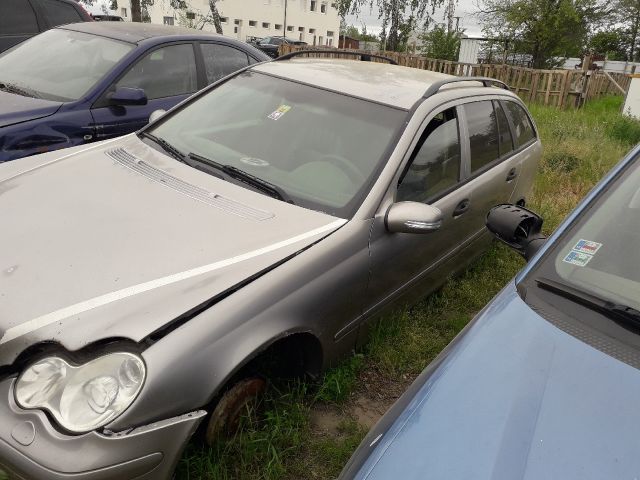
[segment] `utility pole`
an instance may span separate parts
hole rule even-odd
[[[461,31],[459,29],[459,25],[461,17],[460,16],[456,16],[454,17],[456,20],[456,26],[455,31],[457,32]]]
[[[449,2],[447,8],[448,29],[448,33],[451,33],[453,30],[453,18],[455,7],[455,0],[449,0]]]
[[[286,38],[287,26],[287,8],[288,0],[284,0],[284,19],[283,34],[283,38]]]

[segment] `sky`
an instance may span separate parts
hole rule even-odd
[[[456,5],[455,16],[460,16],[460,28],[465,29],[465,34],[472,37],[477,37],[482,36],[482,29],[474,13],[478,8],[475,6],[476,0],[458,0]],[[376,9],[371,13],[366,6],[358,17],[350,15],[345,18],[348,25],[354,25],[361,29],[363,23],[366,25],[368,33],[379,34],[381,30],[381,22],[378,18],[378,13]],[[444,16],[444,8],[438,8],[434,16],[434,20],[439,23],[446,23]]]

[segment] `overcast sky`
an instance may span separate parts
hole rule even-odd
[[[465,29],[465,34],[472,36],[482,36],[482,29],[474,12],[478,11],[475,5],[476,0],[458,0],[455,11],[455,16],[460,16],[460,27]],[[372,13],[366,6],[358,17],[351,15],[346,17],[347,24],[355,25],[361,29],[364,22],[369,33],[375,34],[379,34],[381,30],[381,21],[377,18],[379,13],[375,9]],[[444,7],[436,10],[434,17],[435,21],[439,23],[446,23],[444,16]]]

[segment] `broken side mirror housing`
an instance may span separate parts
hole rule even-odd
[[[544,243],[546,238],[541,232],[543,221],[542,217],[527,209],[516,205],[508,204],[503,204],[493,207],[489,212],[486,219],[486,227],[495,237],[515,250],[528,260],[535,254]]]

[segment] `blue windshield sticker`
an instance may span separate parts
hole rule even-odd
[[[573,248],[572,250],[579,252],[588,254],[593,256],[602,246],[603,244],[588,240],[580,239]]]
[[[582,267],[586,266],[593,257],[594,256],[576,250],[572,250],[562,261],[568,263],[578,266]]]

